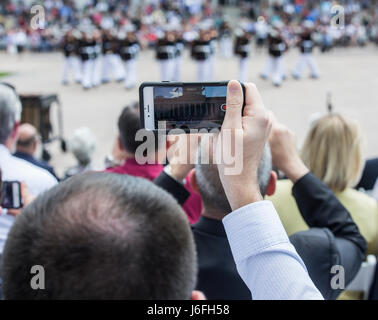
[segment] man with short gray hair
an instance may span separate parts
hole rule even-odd
[[[57,184],[57,180],[48,172],[24,160],[15,157],[11,154],[14,150],[18,136],[18,132],[21,116],[21,103],[13,87],[7,84],[0,83],[0,166],[2,170],[3,177],[3,181],[15,181],[24,182],[29,191],[32,195],[37,196]],[[0,217],[0,255],[2,252],[5,239],[6,240],[7,234],[13,223],[13,216],[2,214]]]
[[[251,293],[238,274],[232,254],[222,222],[222,219],[232,211],[221,183],[217,167],[214,163],[214,157],[211,145],[206,145],[203,138],[199,150],[198,163],[193,171],[190,175],[192,188],[200,193],[203,207],[202,215],[199,220],[192,228],[197,249],[199,269],[198,271],[197,288],[201,288],[209,300],[247,300],[251,299]],[[269,145],[266,143],[258,171],[258,177],[260,189],[263,196],[267,194],[271,195],[275,192],[276,173],[272,171],[272,157]],[[209,148],[209,164],[205,164],[201,163],[202,151],[206,152]]]
[[[357,272],[363,259],[366,248],[366,243],[348,212],[341,204],[330,190],[308,171],[299,157],[295,146],[295,136],[283,126],[276,124],[273,129],[270,144],[266,144],[262,154],[258,170],[258,182],[261,195],[273,195],[275,191],[277,175],[272,169],[273,162],[286,175],[294,182],[293,193],[303,218],[309,226],[309,230],[292,235],[289,239],[306,266],[310,277],[325,299],[336,299],[342,289],[332,287],[331,276],[331,268],[336,264],[342,265],[345,271],[345,285],[351,281]],[[195,168],[189,175],[192,188],[200,193],[202,199],[203,209],[201,218],[192,228],[197,249],[198,261],[198,277],[196,289],[202,291],[209,300],[245,300],[251,298],[251,291],[245,284],[246,278],[235,257],[235,238],[246,242],[250,240],[241,235],[233,235],[223,226],[232,209],[221,182],[218,169],[213,160],[212,144],[203,146],[208,141],[202,138],[199,160]],[[202,164],[201,153],[209,151],[209,164]],[[299,172],[298,178],[294,178],[292,171]],[[259,298],[261,293],[257,292],[252,298]],[[258,273],[259,268],[256,264],[254,272]],[[243,189],[248,190],[248,186],[242,185]],[[250,234],[251,240],[255,234]],[[263,227],[256,224],[256,228]],[[270,237],[267,232],[265,236]]]

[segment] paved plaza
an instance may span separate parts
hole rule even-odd
[[[302,143],[314,114],[327,111],[327,94],[332,93],[332,102],[336,111],[351,116],[360,121],[366,136],[366,157],[378,156],[378,47],[371,46],[366,48],[339,49],[327,54],[315,54],[321,70],[321,80],[312,80],[306,74],[300,82],[290,78],[279,88],[275,88],[271,83],[259,79],[258,75],[264,65],[266,54],[253,53],[250,62],[250,80],[256,83],[262,94],[266,106],[272,110],[280,120],[294,130],[298,136],[298,146]],[[12,75],[1,79],[15,84],[20,94],[33,93],[54,93],[58,94],[63,106],[64,135],[68,140],[76,129],[83,126],[89,127],[97,138],[97,147],[95,155],[95,167],[102,170],[106,154],[110,153],[117,131],[117,119],[123,107],[132,101],[138,99],[138,87],[131,91],[126,91],[121,84],[109,84],[93,90],[85,91],[78,85],[62,86],[60,81],[63,57],[60,53],[38,54],[27,53],[21,57],[0,53],[0,72],[11,72]],[[159,81],[159,68],[152,51],[144,51],[139,57],[138,73],[139,81]],[[216,65],[216,80],[227,80],[238,77],[238,62],[237,58],[228,60],[217,58]],[[52,154],[52,164],[56,167],[58,174],[62,174],[66,168],[75,164],[74,158],[69,154],[63,154],[55,143],[47,146]],[[194,81],[196,72],[195,64],[189,57],[189,52],[186,52],[182,70],[183,81]],[[286,65],[289,71],[293,68],[298,57],[297,50],[292,49],[286,58]],[[53,109],[52,118],[57,119]]]

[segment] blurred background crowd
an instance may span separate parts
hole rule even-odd
[[[162,0],[133,1],[129,0],[110,1],[92,0],[75,1],[69,0],[47,0],[42,3],[45,13],[45,21],[42,29],[34,30],[28,21],[33,14],[29,11],[33,4],[38,4],[38,1],[2,1],[0,5],[0,49],[7,50],[11,52],[21,52],[26,49],[34,51],[49,51],[59,49],[66,32],[74,28],[84,32],[89,32],[94,29],[109,30],[119,30],[124,26],[131,23],[135,25],[139,40],[145,47],[154,46],[167,24],[179,26],[182,31],[184,41],[188,43],[194,39],[202,21],[209,19],[222,37],[224,31],[233,32],[241,21],[248,25],[248,30],[259,36],[255,39],[266,37],[268,25],[278,20],[284,23],[284,33],[289,43],[293,40],[293,36],[303,20],[312,20],[316,25],[316,39],[323,47],[365,45],[370,41],[378,42],[378,18],[377,9],[374,5],[375,0],[314,1],[292,0],[257,1],[242,1]],[[345,28],[332,28],[331,19],[337,13],[332,11],[336,4],[342,5],[345,13]],[[242,17],[226,15],[222,6],[229,3],[238,5],[241,9]],[[231,30],[226,30],[229,24]]]

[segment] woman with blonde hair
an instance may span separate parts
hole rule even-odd
[[[363,193],[353,189],[360,179],[364,163],[363,158],[364,139],[360,126],[355,120],[336,114],[329,114],[318,119],[313,125],[307,135],[302,150],[302,156],[303,160],[313,174],[323,181],[335,194],[340,201],[348,210],[368,244],[368,254],[376,254],[378,234],[378,205],[374,199]],[[302,217],[291,194],[292,186],[291,182],[287,180],[282,180],[277,183],[276,194],[271,198],[279,214],[286,231],[290,235],[294,233],[309,229]]]

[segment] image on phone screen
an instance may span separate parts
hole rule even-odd
[[[207,128],[205,129],[221,128],[224,119],[226,108],[226,98],[227,88],[226,84],[222,85],[201,85],[188,84],[180,86],[158,86],[144,87],[144,109],[145,129],[157,130],[159,122],[164,122],[167,130],[180,128],[186,130]]]

